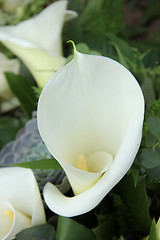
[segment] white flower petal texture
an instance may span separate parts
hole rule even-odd
[[[66,10],[67,5],[67,1],[63,0],[64,1],[58,1],[52,4],[47,7],[40,13],[36,16],[20,23],[14,26],[4,26],[0,27],[0,41],[24,62],[33,75],[39,86],[43,88],[46,83],[56,70],[65,65],[65,59],[62,55],[62,42],[61,38],[62,28],[65,20],[70,20],[78,15],[75,12]]]
[[[73,197],[66,197],[53,185],[49,183],[44,187],[44,198],[46,203],[51,210],[60,215],[71,217],[85,213],[93,209],[105,196],[122,178],[131,166],[133,162],[140,145],[144,113],[144,98],[140,87],[133,75],[119,63],[111,59],[106,57],[83,54],[76,51],[74,60],[67,65],[57,71],[48,82],[43,90],[39,100],[38,109],[38,124],[40,133],[46,145],[52,154],[64,169],[69,180],[75,196]]]
[[[46,222],[45,217],[44,209],[40,195],[37,183],[33,174],[31,170],[17,167],[11,167],[7,168],[0,168],[0,227],[0,240],[10,240],[14,238],[16,234],[26,228],[36,225],[42,224]]]

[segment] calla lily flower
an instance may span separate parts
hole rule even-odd
[[[78,15],[73,11],[66,11],[67,1],[62,0],[54,3],[50,5],[46,8],[38,15],[32,18],[22,22],[15,26],[4,26],[0,27],[0,41],[16,55],[21,59],[28,68],[34,77],[38,85],[43,88],[46,83],[56,70],[65,65],[65,59],[62,55],[62,46],[61,35],[63,24],[65,20],[70,20]]]
[[[43,90],[38,102],[38,125],[41,136],[50,152],[61,165],[65,171],[74,193],[74,197],[66,197],[51,183],[46,184],[43,192],[45,201],[49,208],[57,214],[69,217],[79,215],[87,212],[93,209],[105,196],[122,178],[131,166],[133,162],[140,145],[144,113],[144,99],[141,89],[133,75],[127,69],[117,62],[107,57],[83,54],[75,50],[75,56],[72,62],[57,71],[48,82]]]
[[[4,112],[10,110],[15,107],[19,105],[19,103],[17,99],[12,94],[8,84],[6,78],[4,74],[4,72],[12,72],[16,74],[18,74],[20,70],[20,61],[17,59],[9,59],[2,53],[0,53],[0,90],[0,95],[1,101],[0,108],[0,112]]]
[[[36,225],[42,224],[46,222],[45,217],[44,209],[35,177],[30,169],[26,169],[17,167],[11,167],[7,168],[1,168],[0,171],[0,240],[10,240],[14,238],[16,234],[26,228]]]

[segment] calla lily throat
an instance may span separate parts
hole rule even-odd
[[[5,214],[11,221],[12,223],[14,220],[14,214],[11,210],[7,209],[8,210],[5,210],[4,214],[5,212]]]

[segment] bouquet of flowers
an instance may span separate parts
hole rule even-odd
[[[159,39],[160,3],[156,1],[97,0],[59,0],[55,1],[47,0],[26,0],[20,1],[0,0],[0,8],[0,157],[0,240],[77,240],[81,239],[92,240],[160,240],[160,107],[160,52]]]

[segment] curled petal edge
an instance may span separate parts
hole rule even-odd
[[[46,184],[43,191],[44,198],[46,203],[51,210],[59,215],[67,217],[71,217],[83,214],[91,210],[98,205],[105,196],[123,177],[131,166],[139,148],[142,135],[142,129],[144,114],[144,103],[143,106],[143,110],[140,106],[137,110],[134,117],[131,122],[129,126],[123,141],[117,154],[110,168],[100,179],[97,183],[87,190],[76,196],[72,197],[67,197],[56,188],[53,184],[49,183]],[[139,126],[135,131],[134,125]],[[121,166],[123,163],[123,169]],[[132,141],[130,142],[130,138]]]

